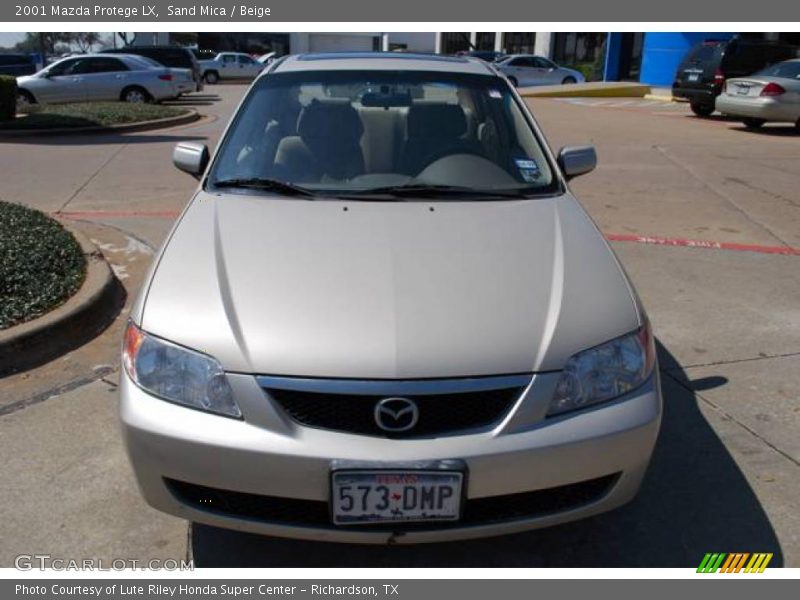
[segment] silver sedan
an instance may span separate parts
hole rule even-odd
[[[572,84],[585,82],[585,77],[578,71],[560,66],[547,58],[531,55],[510,55],[497,62],[496,67],[508,77],[509,81],[515,86],[524,87],[544,85]]]
[[[757,128],[769,121],[794,123],[800,130],[800,59],[794,59],[772,65],[755,74],[745,77],[731,79],[726,82],[725,91],[716,99],[716,107],[722,114],[740,118],[748,128]]]
[[[18,78],[18,102],[21,107],[31,103],[62,103],[88,101],[112,101],[141,102],[160,101],[175,98],[188,89],[189,72],[181,69],[172,69],[149,63],[136,56],[115,54],[88,54],[62,59],[33,75]]]

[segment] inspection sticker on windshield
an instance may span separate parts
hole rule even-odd
[[[502,98],[502,95],[500,91],[495,89],[490,89],[488,93],[491,98],[498,99]]]
[[[521,175],[526,182],[534,182],[540,177],[540,170],[535,160],[529,159],[516,159],[515,162],[519,170]]]

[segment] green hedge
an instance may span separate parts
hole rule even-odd
[[[27,116],[0,124],[0,130],[32,130],[113,126],[179,116],[188,112],[187,108],[154,104],[115,102],[86,102],[54,105],[35,104],[30,107]]]
[[[61,304],[79,289],[84,279],[86,271],[86,261],[80,245],[72,234],[59,223],[41,212],[16,204],[0,201],[0,330],[37,317]]]
[[[15,77],[5,76],[0,76],[0,121],[6,121],[14,119],[16,115],[17,86]]]

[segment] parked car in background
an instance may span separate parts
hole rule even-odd
[[[147,57],[167,67],[175,68],[190,69],[192,73],[195,84],[195,91],[202,91],[203,87],[202,71],[198,61],[193,52],[188,48],[177,46],[127,46],[120,49],[114,49],[105,51],[105,53],[114,53],[133,54]]]
[[[179,95],[194,92],[196,89],[193,72],[189,69],[181,68],[164,67],[163,65],[156,61],[147,57],[138,55],[129,55],[130,58],[137,60],[152,68],[161,69],[165,69],[170,73],[174,75],[173,80]]]
[[[29,75],[36,72],[36,66],[33,57],[27,54],[0,54],[0,75],[19,76]]]
[[[256,77],[266,65],[257,61],[247,54],[235,52],[220,52],[214,59],[199,61],[205,83],[214,84],[221,80],[229,79],[252,79]]]
[[[692,111],[699,116],[709,116],[714,112],[716,99],[721,93],[726,80],[749,75],[759,71],[772,64],[799,56],[800,47],[779,42],[751,39],[735,38],[730,40],[707,40],[697,44],[690,50],[678,67],[672,89],[673,98],[689,100]]]
[[[459,56],[469,56],[473,57],[478,58],[487,62],[494,62],[503,58],[507,55],[502,52],[486,50],[475,50],[473,51],[464,51],[456,53]]]
[[[217,51],[206,49],[192,49],[192,51],[198,61],[207,60],[213,59],[217,54]]]
[[[496,62],[497,68],[508,77],[509,81],[515,86],[523,87],[543,85],[572,84],[586,82],[583,74],[575,70],[561,67],[549,59],[543,57],[531,55],[509,55]]]
[[[161,66],[154,67],[137,56],[118,54],[89,54],[62,59],[33,75],[17,78],[19,105],[23,106],[33,103],[53,104],[70,102],[93,101],[155,102],[179,97],[181,86],[191,88],[193,84],[189,70],[175,70]]]
[[[479,59],[402,53],[346,53],[290,56],[258,78],[243,99],[212,159],[205,144],[183,141],[174,148],[174,165],[201,180],[131,310],[124,337],[119,389],[122,430],[140,490],[151,506],[191,521],[269,535],[353,543],[421,543],[497,535],[554,525],[615,509],[631,500],[639,489],[658,436],[662,404],[654,337],[642,304],[608,244],[570,190],[568,181],[596,167],[592,146],[568,147],[553,155],[528,107],[493,66]]]
[[[768,122],[792,122],[800,130],[800,58],[775,64],[747,77],[730,79],[726,81],[723,92],[716,100],[716,107],[722,114],[740,118],[748,128],[757,128]]]

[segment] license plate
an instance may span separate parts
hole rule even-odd
[[[750,87],[746,86],[738,86],[737,91],[738,95],[748,95],[749,93]]]
[[[697,73],[692,73],[688,75],[688,81],[691,82],[697,82],[699,79],[700,75]]]
[[[380,522],[407,522],[454,521],[460,519],[463,477],[463,473],[455,471],[375,470],[360,470],[356,471],[333,471],[331,482],[331,496],[332,516],[334,524],[349,525],[366,524]]]

